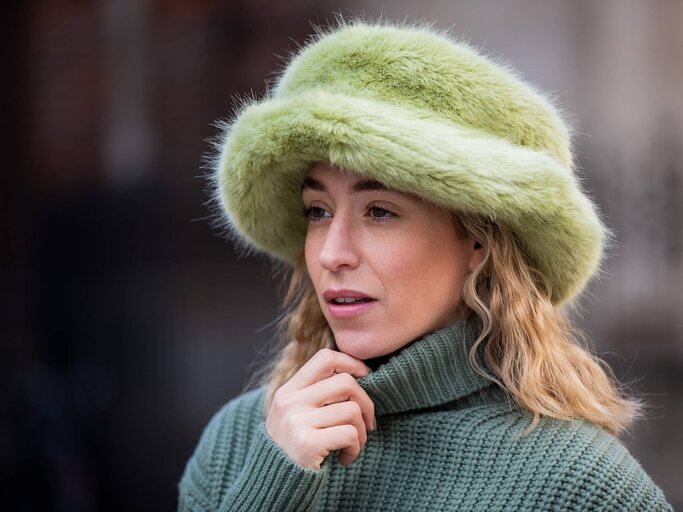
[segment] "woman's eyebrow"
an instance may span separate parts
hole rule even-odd
[[[389,190],[385,185],[378,181],[365,179],[358,181],[350,186],[350,192],[356,192],[378,190]]]
[[[306,189],[310,189],[320,191],[326,191],[326,189],[322,183],[315,179],[310,177],[305,177],[302,183],[301,187],[301,191],[304,191]]]
[[[349,186],[349,193],[353,193],[365,191],[380,190],[389,190],[386,186],[377,180],[366,179],[362,179]],[[324,184],[313,178],[309,177],[305,177],[302,183],[301,190],[310,189],[320,191],[326,191]]]

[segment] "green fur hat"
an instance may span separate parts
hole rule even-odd
[[[290,264],[303,249],[307,225],[302,213],[301,182],[314,161],[326,161],[371,177],[396,190],[414,193],[447,208],[482,213],[515,233],[533,264],[549,279],[554,304],[565,303],[577,295],[599,270],[603,249],[610,236],[591,200],[584,194],[574,169],[568,128],[551,102],[518,76],[515,71],[431,26],[408,26],[357,20],[319,31],[310,42],[298,50],[265,97],[244,102],[231,122],[225,123],[211,167],[212,195],[218,209],[218,219],[243,249],[262,251]]]

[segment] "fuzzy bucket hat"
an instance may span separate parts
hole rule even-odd
[[[211,167],[212,197],[218,209],[218,219],[243,249],[261,251],[291,264],[303,248],[307,226],[302,213],[301,182],[315,161],[326,161],[380,181],[388,187],[418,195],[448,209],[482,213],[515,233],[534,266],[546,276],[552,288],[552,301],[558,305],[575,297],[599,269],[603,248],[610,235],[600,219],[594,203],[584,194],[574,171],[568,129],[552,103],[510,69],[432,27],[369,23],[358,20],[322,30],[295,54],[263,99],[244,101],[230,122],[225,122]]]

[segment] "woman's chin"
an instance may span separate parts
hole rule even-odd
[[[407,343],[399,339],[391,336],[387,337],[385,333],[381,334],[348,330],[347,331],[334,333],[336,345],[339,351],[361,360],[375,359],[397,351]]]
[[[350,334],[335,336],[337,348],[342,352],[360,360],[371,359],[380,356],[383,352],[380,341],[367,336],[362,336]]]

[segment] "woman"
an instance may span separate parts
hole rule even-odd
[[[212,190],[229,229],[244,249],[261,250],[292,266],[287,305],[285,344],[258,387],[228,402],[209,422],[180,482],[180,510],[669,510],[664,495],[616,437],[638,417],[640,402],[622,395],[603,363],[581,345],[564,312],[600,268],[602,253],[612,237],[574,175],[568,130],[553,105],[514,73],[432,28],[353,21],[322,32],[293,58],[266,99],[244,105],[219,142]]]

